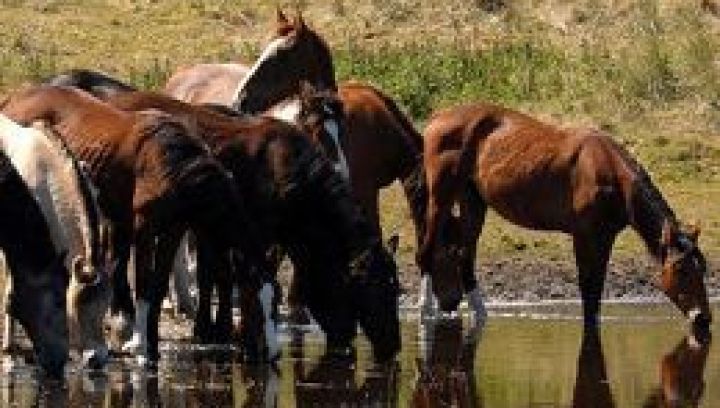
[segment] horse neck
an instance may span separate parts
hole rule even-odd
[[[47,196],[38,195],[41,207],[45,213],[46,219],[53,220],[52,227],[54,238],[62,235],[69,244],[70,255],[82,255],[88,263],[95,260],[96,245],[92,244],[98,242],[97,235],[92,232],[97,230],[91,226],[91,218],[90,214],[94,209],[91,204],[92,198],[86,197],[87,191],[83,191],[80,184],[85,180],[75,160],[62,148],[49,139],[44,130],[33,129],[25,136],[37,138],[34,157],[39,163],[34,167],[41,170],[47,192]],[[47,197],[51,202],[45,202]],[[38,189],[43,187],[36,185]]]
[[[628,178],[631,182],[627,196],[629,211],[629,223],[640,236],[653,257],[657,259],[661,257],[661,239],[664,222],[669,222],[672,228],[678,228],[678,221],[673,211],[652,181],[647,173],[634,159],[630,158],[629,154],[625,153],[626,164],[629,165],[631,174]]]
[[[404,192],[409,205],[418,241],[424,232],[424,224],[428,192],[422,155],[423,147],[423,138],[397,104],[390,98],[381,92],[375,91],[376,95],[384,102],[385,106],[395,119],[401,128],[401,135],[407,147],[401,150],[406,155],[401,160],[402,164],[400,178]]]

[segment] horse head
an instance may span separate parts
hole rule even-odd
[[[233,106],[236,110],[247,113],[257,113],[262,112],[289,96],[299,94],[299,82],[304,79],[321,89],[337,89],[331,53],[326,43],[316,32],[307,26],[300,14],[293,21],[289,21],[282,12],[278,10],[277,28],[275,35],[265,48],[243,80],[239,84]]]
[[[302,81],[300,89],[300,108],[297,120],[298,125],[323,151],[334,167],[345,179],[349,179],[349,168],[343,147],[344,136],[346,132],[345,124],[344,106],[337,92],[330,90],[318,90],[310,82]]]
[[[437,236],[432,248],[426,248],[424,243],[419,255],[419,263],[424,273],[428,273],[432,282],[432,290],[437,299],[440,309],[446,312],[456,311],[462,298],[464,291],[463,277],[466,273],[466,268],[472,268],[474,253],[466,242],[463,221],[460,217],[449,216]]]
[[[400,288],[398,278],[398,269],[392,254],[380,241],[376,241],[350,263],[350,271],[352,291],[352,299],[356,315],[361,328],[371,342],[376,361],[382,362],[389,360],[395,356],[400,349],[400,337],[398,309],[398,298]]]
[[[698,246],[699,229],[695,227],[680,228],[677,224],[665,221],[663,225],[660,247],[662,270],[660,285],[664,292],[686,316],[692,325],[693,330],[702,335],[708,334],[712,316],[710,312],[704,279],[707,269],[707,264],[704,256]]]
[[[62,376],[64,366],[68,358],[68,328],[66,308],[66,293],[69,281],[69,273],[65,265],[66,252],[62,252],[39,273],[20,270],[11,272],[13,276],[13,289],[10,299],[10,312],[21,324],[26,331],[32,343],[40,365],[51,377],[57,378]]]

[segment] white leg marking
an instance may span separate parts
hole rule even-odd
[[[275,322],[272,318],[272,304],[274,295],[274,291],[271,283],[265,283],[259,293],[260,302],[263,310],[264,320],[264,332],[268,354],[268,358],[271,360],[275,359],[279,353],[279,348]]]
[[[700,314],[701,316],[701,312],[699,308],[694,308],[689,311],[688,312],[688,319],[690,323],[694,323],[695,320]]]
[[[131,339],[123,345],[123,351],[133,353],[138,356],[138,360],[140,363],[140,357],[147,358],[147,323],[150,304],[146,301],[141,299],[138,302],[136,310],[135,323],[134,331]]]
[[[107,362],[109,358],[109,352],[106,344],[96,346],[94,349],[87,349],[82,352],[82,363],[84,367],[96,368],[100,368],[104,366]]]
[[[334,169],[343,176],[346,180],[350,180],[350,175],[349,166],[343,150],[341,146],[339,138],[340,132],[338,124],[335,120],[324,120],[324,126],[325,130],[332,138],[336,148],[338,156],[338,162],[334,163],[333,164]]]
[[[475,324],[480,324],[486,320],[487,316],[487,311],[485,307],[483,298],[482,293],[478,285],[477,287],[468,294],[470,306],[474,312]]]
[[[431,278],[428,274],[424,274],[421,280],[419,304],[421,316],[421,318],[430,318],[437,314],[437,303],[434,295],[432,291],[432,283]]]
[[[269,369],[268,377],[266,381],[264,397],[265,407],[273,407],[277,406],[277,398],[279,389],[279,385],[278,376],[274,369]]]

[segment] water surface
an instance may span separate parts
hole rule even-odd
[[[368,406],[586,407],[617,407],[666,406],[669,399],[676,399],[678,406],[720,407],[720,353],[716,347],[695,344],[686,337],[685,324],[673,309],[665,305],[611,305],[605,308],[602,330],[584,335],[578,316],[578,305],[557,304],[553,305],[496,308],[482,331],[470,330],[468,321],[446,320],[420,331],[416,319],[403,322],[403,349],[396,364],[380,367],[371,364],[367,342],[359,339],[356,362],[324,358],[322,336],[316,332],[306,333],[301,340],[285,331],[283,356],[276,368],[243,364],[232,350],[199,348],[175,341],[163,343],[163,358],[157,373],[141,369],[128,359],[116,359],[104,372],[90,372],[71,367],[65,387],[51,387],[38,382],[32,368],[15,359],[11,365],[7,358],[0,379],[0,406],[170,406],[174,407],[219,406]],[[714,324],[713,331],[717,334],[720,325]]]

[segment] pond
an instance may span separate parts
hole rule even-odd
[[[611,407],[666,406],[674,398],[679,406],[711,407],[720,405],[720,354],[717,347],[696,344],[685,336],[685,323],[669,305],[607,305],[604,310],[602,327],[598,333],[583,335],[577,304],[555,304],[493,307],[487,324],[480,330],[472,330],[469,323],[458,319],[441,321],[421,331],[417,320],[410,316],[403,322],[403,349],[395,365],[377,367],[371,363],[367,342],[358,339],[356,361],[342,361],[323,358],[322,336],[314,330],[299,336],[284,330],[283,356],[275,368],[240,363],[233,351],[219,348],[201,348],[177,341],[162,343],[163,357],[156,373],[136,368],[131,360],[115,359],[104,372],[86,372],[71,366],[65,387],[39,385],[33,370],[16,359],[6,359],[0,379],[0,403],[4,406],[187,406],[402,406],[555,407]],[[718,333],[720,325],[714,323],[713,332]]]

